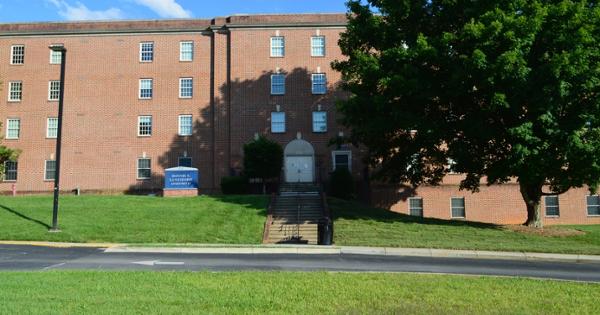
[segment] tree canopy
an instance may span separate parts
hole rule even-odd
[[[377,169],[376,178],[391,182],[408,182],[414,185],[438,184],[448,172],[447,161],[453,159],[453,170],[466,174],[460,188],[477,191],[484,179],[491,185],[517,180],[528,211],[528,225],[541,226],[540,201],[543,194],[559,194],[573,187],[589,186],[594,191],[600,180],[600,12],[597,1],[504,0],[492,1],[446,0],[350,0],[349,5],[349,24],[340,41],[341,50],[348,59],[335,62],[333,67],[342,73],[345,87],[351,94],[349,99],[338,104],[344,123],[352,131],[348,141],[367,145],[370,153],[369,163]]]

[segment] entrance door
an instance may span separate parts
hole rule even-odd
[[[291,183],[296,182],[314,182],[313,174],[314,172],[313,168],[314,162],[312,156],[289,156],[285,158],[285,163],[286,181]]]

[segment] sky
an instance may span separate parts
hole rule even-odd
[[[246,13],[250,14],[263,13],[342,13],[346,11],[345,0],[206,0],[0,0],[0,23],[46,21],[97,20],[132,19],[200,18],[209,18]]]

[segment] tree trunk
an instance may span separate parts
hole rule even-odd
[[[520,190],[523,198],[526,204],[527,212],[527,221],[523,224],[530,227],[543,228],[543,224],[542,219],[540,203],[541,203],[542,191],[542,185],[537,184],[535,185],[528,185],[520,181],[519,180]]]

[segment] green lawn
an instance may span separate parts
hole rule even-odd
[[[473,249],[486,250],[517,251],[592,254],[600,254],[600,225],[557,227],[551,227],[555,229],[568,228],[586,232],[586,234],[566,237],[555,237],[534,235],[511,231],[502,226],[455,221],[417,218],[380,209],[371,208],[356,203],[330,199],[330,207],[335,218],[334,233],[334,242],[338,245],[375,246],[421,248]]]
[[[52,196],[29,196],[25,197],[0,197],[0,240],[30,240],[74,242],[166,243],[218,243],[257,244],[261,242],[268,198],[263,196],[222,196],[187,198],[166,198],[142,196],[65,196],[60,199],[59,223],[62,233],[48,233],[52,215]]]
[[[265,314],[349,314],[468,314],[599,314],[600,285],[594,284],[509,278],[471,277],[433,275],[354,273],[310,273],[250,272],[240,273],[106,272],[73,271],[69,272],[28,272],[0,273],[0,314],[206,314]]]

